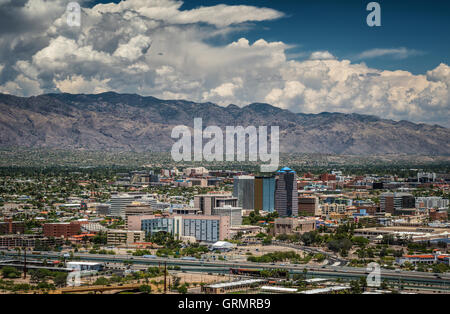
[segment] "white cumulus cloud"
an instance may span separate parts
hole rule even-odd
[[[82,7],[81,28],[67,26],[65,8],[67,1],[55,0],[45,10],[41,9],[43,0],[28,0],[25,5],[12,1],[0,1],[0,10],[12,10],[18,19],[7,23],[23,27],[1,30],[0,43],[0,92],[26,96],[50,92],[97,93],[110,90],[118,92],[135,93],[169,99],[184,99],[201,102],[209,101],[222,105],[235,104],[241,106],[254,102],[265,102],[296,112],[317,113],[322,111],[371,114],[398,120],[405,119],[417,122],[438,123],[449,126],[450,88],[450,67],[444,63],[422,75],[415,75],[407,71],[385,71],[369,67],[365,64],[337,58],[327,50],[313,51],[304,61],[290,60],[287,52],[292,46],[280,41],[268,41],[263,38],[251,42],[242,33],[254,23],[283,17],[283,13],[272,9],[241,5],[220,5],[200,7],[183,11],[181,1],[167,0],[129,0],[116,3],[99,4],[91,8]],[[360,53],[359,59],[386,57],[403,58],[418,52],[405,48],[381,49],[377,48]],[[234,41],[228,39],[230,34],[239,33],[241,38]]]
[[[386,49],[380,48],[376,48],[364,51],[361,53],[357,55],[355,59],[359,60],[390,56],[391,57],[398,59],[403,59],[407,58],[411,56],[422,54],[423,52],[413,49],[408,49],[404,47],[399,47],[401,48],[392,48]]]

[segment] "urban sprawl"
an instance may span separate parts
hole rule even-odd
[[[179,168],[174,167],[116,172],[112,167],[103,172],[85,168],[74,171],[3,172],[0,181],[0,293],[45,293],[54,294],[77,293],[152,293],[181,294],[264,293],[339,294],[450,293],[449,212],[449,175],[415,169],[414,175],[372,174],[354,174],[336,170],[321,173],[301,172],[282,166],[277,172],[261,174],[247,170],[215,170],[198,167]],[[369,277],[380,278],[372,283]]]

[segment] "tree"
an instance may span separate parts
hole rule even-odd
[[[393,254],[394,257],[402,257],[404,253],[403,249],[399,249],[401,250],[395,250]]]
[[[147,285],[142,285],[139,287],[139,291],[145,294],[150,294],[152,291],[151,286]]]
[[[314,255],[314,259],[318,262],[322,262],[326,259],[325,255],[321,253],[318,253]]]
[[[388,234],[384,235],[383,236],[383,237],[381,241],[382,244],[393,244],[395,239],[394,240],[394,235]]]
[[[93,237],[92,241],[96,244],[107,244],[107,234],[104,232],[100,231],[98,234]]]
[[[364,292],[366,290],[367,286],[367,279],[364,277],[360,277],[359,282],[359,286],[360,286],[362,291]]]
[[[369,240],[368,239],[361,236],[355,236],[357,237],[353,237],[352,240],[353,244],[354,244],[362,248],[364,248],[369,242]]]
[[[289,235],[285,234],[281,234],[277,236],[276,239],[281,241],[285,241],[289,240],[290,236],[289,238]]]
[[[254,237],[261,239],[265,238],[266,236],[266,234],[261,232],[259,233]]]
[[[384,247],[380,250],[379,255],[380,257],[384,257],[388,255],[388,252],[386,248]]]
[[[57,287],[64,287],[66,285],[67,281],[67,274],[62,272],[58,272],[55,276],[53,280],[54,282]]]
[[[186,284],[182,284],[184,285],[179,286],[177,290],[180,294],[186,294],[188,290]]]
[[[339,252],[340,250],[341,255],[345,256],[346,254],[351,248],[353,244],[349,239],[345,238],[343,239],[339,239],[331,240],[328,244],[328,248],[333,251],[335,252]]]
[[[264,239],[262,242],[263,245],[270,245],[272,242],[272,236],[268,235],[270,236],[268,236],[265,238]]]
[[[310,246],[318,242],[318,233],[315,231],[310,231],[312,232],[307,232],[301,235],[301,240],[304,244],[306,246]]]
[[[109,284],[109,280],[107,278],[103,277],[99,277],[99,279],[98,277],[94,283],[94,285],[107,285]]]
[[[31,282],[36,283],[41,283],[45,282],[46,277],[45,273],[38,269],[39,270],[30,271],[31,278]]]
[[[361,294],[362,292],[360,285],[358,280],[353,280],[350,282],[351,292],[354,294]]]
[[[10,266],[6,266],[1,269],[2,275],[5,278],[11,279],[16,278],[20,278],[20,272],[15,268]]]

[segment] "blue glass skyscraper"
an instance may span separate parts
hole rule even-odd
[[[255,199],[255,210],[261,210],[269,212],[273,212],[275,208],[275,177],[255,177],[255,191],[254,195]]]

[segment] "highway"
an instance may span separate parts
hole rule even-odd
[[[327,252],[324,251],[318,248],[311,247],[290,243],[285,242],[276,240],[273,240],[272,243],[274,245],[280,246],[297,249],[300,250],[313,254],[318,254],[318,253],[322,254],[326,257],[329,262],[330,265],[333,264],[340,266],[341,265],[345,265],[349,262],[347,260],[340,258],[334,254]]]
[[[104,263],[108,266],[108,263],[122,263],[127,261],[131,261],[137,265],[146,265],[151,266],[167,264],[167,266],[180,266],[180,270],[188,272],[191,271],[213,273],[229,273],[229,268],[264,269],[285,269],[291,274],[301,274],[306,268],[308,276],[320,277],[334,279],[350,280],[365,277],[370,273],[364,268],[325,265],[321,266],[315,266],[291,264],[280,264],[254,263],[243,261],[236,262],[228,261],[185,260],[173,258],[149,258],[137,257],[130,255],[106,255],[96,254],[74,253],[75,260],[88,261],[96,261]],[[440,274],[406,271],[381,269],[381,281],[385,280],[404,283],[409,285],[428,286],[437,286],[450,291],[450,273]],[[49,252],[40,252],[37,254],[30,254],[29,259],[61,259],[61,253]],[[6,258],[16,257],[21,258],[15,251],[0,251],[0,258],[2,254]]]

